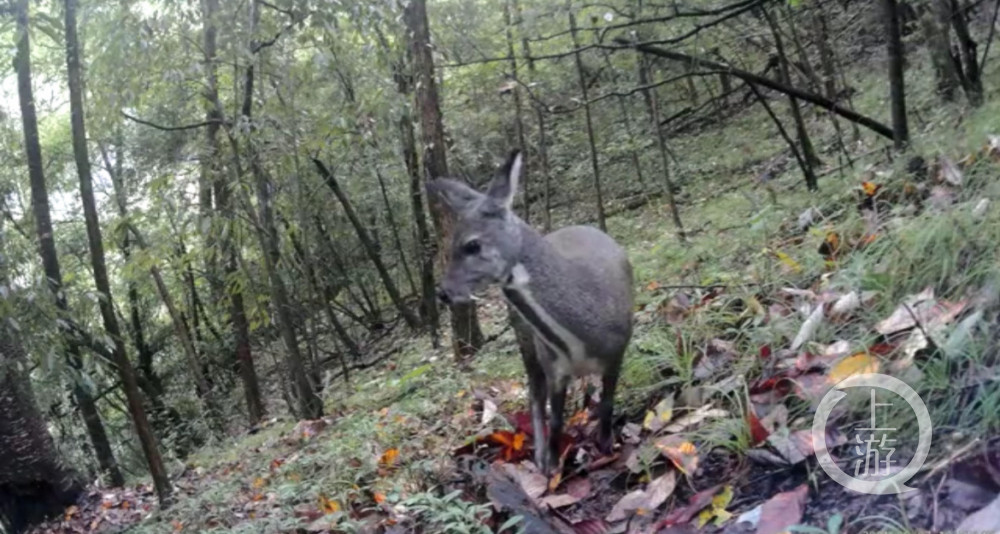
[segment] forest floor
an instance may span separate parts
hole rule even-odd
[[[325,419],[297,423],[279,416],[249,434],[202,449],[174,473],[177,503],[162,512],[147,485],[120,490],[99,489],[38,532],[327,532],[670,532],[837,532],[983,529],[1000,525],[1000,451],[993,445],[1000,418],[1000,361],[996,358],[1000,227],[1000,125],[1000,101],[990,100],[973,114],[959,107],[924,112],[910,152],[892,162],[888,152],[852,144],[853,167],[826,149],[820,196],[806,192],[793,162],[766,187],[754,177],[785,157],[780,138],[760,138],[763,114],[749,111],[723,128],[678,140],[674,150],[700,159],[713,176],[679,174],[687,193],[682,215],[690,237],[685,244],[676,237],[663,198],[609,220],[609,232],[628,247],[636,272],[637,327],[616,402],[618,440],[612,457],[597,455],[592,439],[593,387],[574,384],[562,476],[548,480],[533,468],[523,372],[503,303],[494,295],[479,306],[483,330],[493,338],[472,361],[456,365],[445,348],[433,349],[428,339],[403,337],[402,328],[379,343],[394,355],[327,387]],[[844,377],[882,371],[913,385],[929,410],[935,428],[929,456],[909,484],[917,490],[898,495],[871,496],[843,488],[819,469],[811,436],[814,411],[825,394]],[[825,436],[846,472],[854,468],[853,432],[868,423],[867,393],[830,417]],[[896,458],[912,458],[918,439],[912,413],[888,410],[890,421],[897,421]]]

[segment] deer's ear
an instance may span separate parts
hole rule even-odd
[[[435,195],[442,199],[449,208],[455,213],[460,213],[464,211],[473,204],[481,200],[483,195],[462,182],[453,179],[445,178],[439,178],[428,181],[426,187],[429,195],[433,196]]]
[[[512,206],[514,197],[517,190],[523,163],[523,156],[519,150],[513,150],[509,156],[506,162],[500,169],[488,189],[487,196],[491,199],[509,210]]]

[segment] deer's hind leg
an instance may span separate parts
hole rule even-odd
[[[598,447],[603,454],[611,454],[613,446],[613,409],[615,392],[620,372],[620,364],[609,366],[605,371],[602,377],[602,388],[601,395],[598,407],[599,425]]]

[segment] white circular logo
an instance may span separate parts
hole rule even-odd
[[[835,481],[845,487],[856,492],[878,495],[897,494],[917,489],[905,485],[921,468],[929,452],[932,436],[932,424],[928,410],[916,391],[899,379],[883,374],[870,373],[853,375],[838,383],[822,398],[813,420],[812,437],[816,456],[822,469]],[[848,474],[837,465],[827,449],[826,436],[827,421],[835,405],[847,395],[841,390],[854,387],[871,387],[871,427],[858,429],[857,439],[852,443],[859,455],[864,456],[855,462],[854,475]],[[880,406],[891,406],[891,403],[876,403],[874,388],[890,391],[903,398],[914,412],[918,425],[918,444],[913,457],[906,466],[899,470],[893,470],[893,456],[896,449],[891,433],[900,429],[892,427],[879,427],[876,421],[876,408]],[[867,439],[862,439],[861,431],[867,435]]]

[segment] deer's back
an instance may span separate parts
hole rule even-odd
[[[595,228],[587,226],[570,226],[545,235],[545,240],[552,244],[564,260],[563,269],[569,289],[560,297],[562,301],[559,306],[564,314],[574,314],[571,328],[591,348],[598,353],[592,355],[601,358],[623,351],[631,336],[633,301],[633,275],[631,265],[624,249],[608,235]]]

